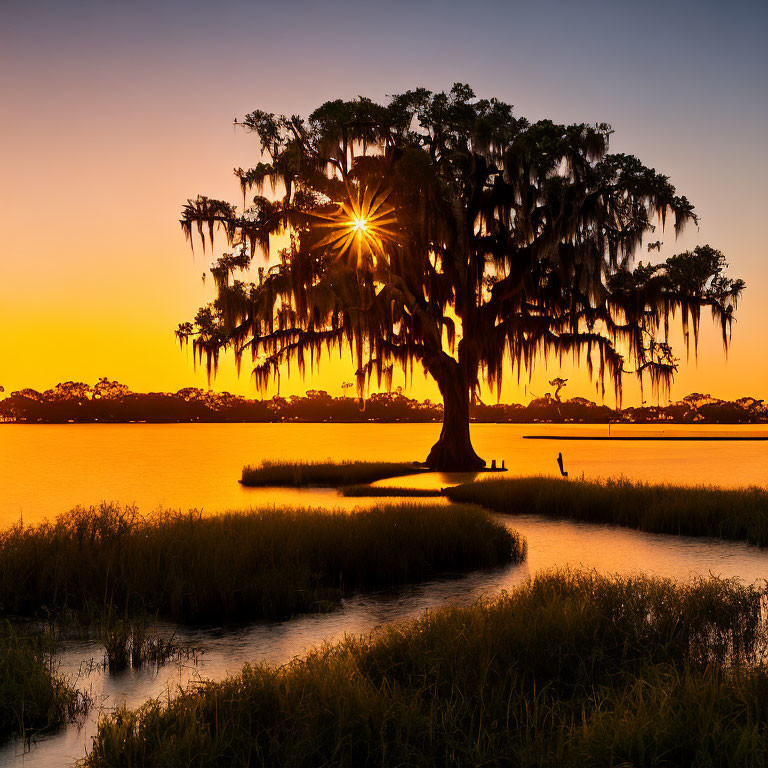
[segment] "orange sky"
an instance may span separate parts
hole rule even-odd
[[[724,21],[705,8],[694,21],[674,18],[654,30],[662,63],[636,64],[648,30],[639,28],[636,39],[600,51],[568,50],[568,36],[549,35],[534,46],[521,33],[504,48],[482,45],[487,29],[463,25],[459,11],[447,10],[436,42],[428,34],[432,20],[418,15],[395,35],[384,20],[373,26],[354,19],[344,32],[310,5],[295,4],[297,24],[289,35],[276,13],[236,15],[228,3],[219,9],[194,6],[182,19],[143,3],[121,9],[76,2],[68,11],[55,4],[12,4],[0,24],[0,95],[3,105],[0,192],[0,383],[8,392],[27,386],[43,389],[68,378],[93,382],[102,375],[117,379],[137,390],[171,390],[207,382],[174,340],[173,329],[211,295],[200,279],[210,259],[190,252],[177,222],[184,199],[202,193],[238,202],[241,196],[231,168],[257,162],[255,138],[233,129],[232,119],[254,108],[304,115],[323,100],[364,94],[376,98],[419,85],[442,90],[456,80],[469,81],[478,93],[512,102],[518,114],[567,121],[608,121],[613,125],[612,150],[631,152],[666,174],[695,203],[702,222],[677,241],[667,231],[661,257],[706,241],[727,253],[732,273],[748,282],[727,363],[716,330],[705,317],[698,362],[682,363],[671,397],[702,391],[729,398],[747,395],[768,397],[768,357],[763,333],[768,325],[768,251],[763,227],[767,209],[765,136],[768,132],[764,83],[766,56],[748,18]],[[516,402],[548,390],[546,379],[560,374],[571,379],[566,394],[596,396],[583,369],[551,363],[537,372],[527,393],[509,374],[501,399]],[[340,395],[342,382],[352,380],[352,366],[342,360],[305,379],[282,380],[283,395],[320,387]],[[246,367],[240,380],[226,360],[213,387],[255,396]],[[436,397],[436,389],[419,375],[409,391],[416,397]],[[625,405],[640,400],[635,385],[626,385]],[[547,19],[531,19],[547,30]],[[615,62],[607,72],[603,55]]]

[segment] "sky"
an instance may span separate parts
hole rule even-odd
[[[479,95],[514,103],[516,115],[567,122],[611,123],[611,150],[631,153],[666,175],[695,205],[701,221],[676,240],[668,229],[661,258],[706,242],[726,253],[731,273],[747,281],[727,359],[716,328],[705,317],[698,357],[686,361],[684,348],[671,399],[696,391],[727,398],[768,395],[768,239],[763,235],[768,208],[768,87],[767,4],[763,2],[644,2],[549,0],[542,2],[295,2],[50,2],[0,0],[0,227],[0,383],[7,392],[25,387],[45,389],[64,379],[92,382],[105,375],[140,391],[173,391],[186,386],[207,386],[204,370],[194,370],[190,352],[179,348],[172,331],[212,297],[211,281],[200,281],[211,256],[191,252],[177,223],[183,202],[199,193],[238,202],[241,196],[232,168],[253,166],[259,159],[255,137],[233,127],[233,119],[256,109],[305,116],[325,100],[363,95],[379,100],[409,88],[449,89],[454,81],[468,82]],[[548,361],[520,384],[511,368],[502,391],[502,401],[519,402],[551,390],[546,380],[560,375],[570,379],[565,395],[597,396],[583,366]],[[281,377],[281,394],[299,394],[312,387],[341,395],[341,383],[352,380],[352,364],[342,359],[303,379]],[[212,388],[258,397],[245,365],[240,378],[226,358]],[[407,390],[414,397],[438,397],[435,386],[418,374]],[[624,404],[641,400],[635,383],[626,382]]]

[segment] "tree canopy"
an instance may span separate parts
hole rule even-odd
[[[201,196],[186,202],[180,223],[191,242],[195,233],[212,249],[219,230],[231,249],[213,264],[217,298],[176,330],[180,340],[192,340],[195,356],[215,372],[222,349],[233,349],[238,366],[249,355],[257,385],[262,387],[286,365],[319,365],[324,353],[348,347],[356,362],[359,397],[372,376],[389,383],[395,365],[411,372],[416,361],[435,379],[445,402],[443,432],[426,463],[445,469],[482,466],[469,441],[468,401],[483,381],[499,392],[505,371],[530,372],[538,362],[568,354],[583,358],[604,389],[607,379],[620,395],[623,374],[633,373],[657,386],[668,384],[678,365],[669,343],[670,318],[679,311],[686,336],[698,337],[701,309],[708,307],[728,342],[733,312],[745,283],[725,276],[725,255],[706,244],[657,264],[633,263],[646,235],[670,225],[676,233],[697,219],[692,204],[662,175],[630,155],[609,153],[610,126],[529,121],[514,114],[512,106],[496,99],[478,99],[468,85],[457,84],[446,94],[420,88],[390,97],[385,105],[363,98],[325,102],[306,119],[254,110],[241,124],[258,137],[262,159],[252,169],[235,169],[243,192],[243,207]],[[287,234],[289,246],[273,254],[270,237]]]

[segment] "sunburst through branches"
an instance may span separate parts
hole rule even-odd
[[[381,190],[377,187],[366,187],[362,190],[347,183],[346,187],[347,195],[346,199],[335,203],[335,209],[330,213],[319,213],[314,215],[323,220],[319,226],[330,230],[328,234],[317,243],[317,248],[327,247],[336,253],[337,258],[352,262],[359,269],[373,270],[387,262],[386,247],[394,243],[395,231],[393,227],[397,222],[395,208],[388,201],[390,190]]]
[[[709,306],[727,345],[734,310],[745,283],[725,275],[725,255],[705,244],[653,266],[632,264],[633,256],[658,224],[674,218],[675,233],[697,220],[692,204],[663,176],[632,155],[609,153],[609,125],[535,123],[513,116],[511,104],[476,97],[468,85],[457,83],[449,92],[433,93],[418,87],[379,105],[366,98],[323,103],[306,120],[254,110],[245,121],[270,161],[236,173],[247,189],[272,180],[286,188],[282,201],[254,196],[253,216],[244,217],[226,202],[199,198],[185,206],[181,223],[188,236],[194,229],[208,237],[220,225],[230,242],[249,242],[249,252],[216,262],[216,300],[179,331],[214,368],[221,349],[268,355],[254,370],[261,384],[292,362],[316,364],[323,349],[349,347],[360,375],[374,370],[384,375],[397,363],[408,374],[417,360],[436,383],[444,402],[443,428],[425,463],[434,469],[475,470],[485,465],[471,445],[469,422],[470,395],[483,383],[499,392],[509,362],[518,373],[570,354],[591,373],[595,357],[600,389],[611,378],[619,397],[625,372],[651,379],[655,389],[670,382],[678,364],[668,343],[669,320],[678,309],[696,337],[702,310]],[[254,285],[233,277],[250,266],[257,245],[268,255],[271,237],[295,226],[298,236]]]

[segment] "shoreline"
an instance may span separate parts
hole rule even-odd
[[[768,435],[742,436],[723,436],[719,435],[701,436],[683,436],[679,435],[661,436],[623,436],[589,435],[582,436],[574,435],[523,435],[521,439],[538,440],[561,440],[578,441],[582,440],[597,441],[719,441],[731,442],[736,441],[768,441]]]

